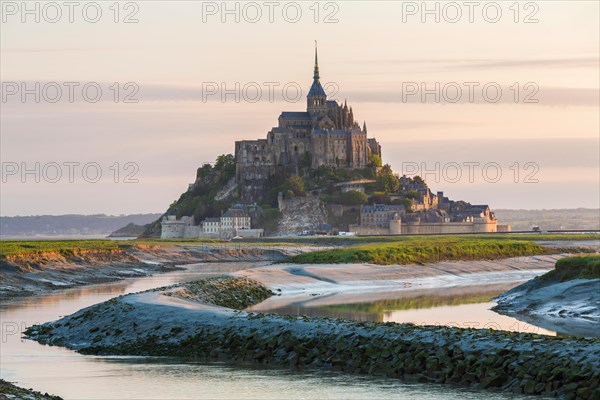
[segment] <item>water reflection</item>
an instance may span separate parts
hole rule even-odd
[[[117,296],[147,290],[153,288],[214,276],[265,265],[254,262],[241,262],[239,263],[207,263],[186,265],[184,270],[176,271],[139,278],[127,279],[109,283],[96,284],[62,290],[47,295],[14,299],[5,301],[0,306],[1,311],[9,310],[12,312],[22,308],[31,309],[33,305],[43,305],[47,306],[46,310],[60,308],[61,304],[74,306],[62,310],[67,313],[54,316],[40,313],[41,320],[36,318],[36,321],[48,321],[54,318],[72,313],[84,307],[104,301]]]
[[[469,288],[468,293],[459,294],[455,293],[449,294],[432,294],[411,296],[411,293],[405,293],[400,297],[374,301],[349,304],[315,305],[308,305],[304,303],[275,308],[268,311],[284,314],[313,316],[350,319],[362,321],[408,323],[423,326],[427,325],[448,326],[466,328],[478,328],[542,334],[555,336],[556,332],[523,322],[511,317],[498,314],[490,310],[495,304],[490,300],[507,289],[486,290],[487,286],[481,286],[479,291],[472,291],[473,287]]]
[[[514,318],[498,314],[490,310],[497,303],[489,302],[457,305],[445,306],[437,306],[429,309],[425,312],[422,310],[404,310],[388,311],[384,313],[383,321],[388,322],[405,323],[409,322],[418,325],[439,325],[466,328],[489,329],[528,333],[534,333],[555,336],[556,332],[552,331],[520,321]]]

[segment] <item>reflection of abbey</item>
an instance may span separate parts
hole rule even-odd
[[[236,180],[242,189],[243,201],[256,201],[265,185],[265,181],[274,175],[290,176],[298,173],[301,166],[315,168],[325,165],[354,169],[367,167],[370,153],[380,155],[381,150],[377,140],[367,138],[366,122],[361,127],[355,120],[352,108],[347,106],[345,101],[343,107],[334,100],[328,100],[320,81],[316,49],[313,82],[307,97],[307,110],[300,112],[282,112],[278,120],[278,125],[269,131],[266,139],[235,141]]]

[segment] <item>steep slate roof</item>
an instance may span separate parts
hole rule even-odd
[[[326,130],[322,129],[321,129],[315,129],[311,132],[314,134],[354,134],[352,133],[358,134],[363,133],[357,130],[339,129]]]
[[[285,112],[285,111],[281,113],[280,118],[289,119],[311,119],[310,114],[307,112]]]
[[[326,94],[323,88],[318,79],[315,79],[312,84],[308,94],[307,97],[326,97]]]
[[[400,205],[391,205],[379,204],[376,204],[372,205],[363,205],[361,208],[361,213],[370,213],[384,211],[388,211],[392,210],[397,211],[404,209],[404,206]]]
[[[224,216],[222,217],[248,217],[248,216],[243,210],[239,209],[230,209],[222,215]]]

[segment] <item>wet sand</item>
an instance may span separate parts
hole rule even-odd
[[[509,289],[546,272],[554,267],[555,262],[567,254],[519,257],[500,260],[443,262],[423,265],[397,265],[385,266],[365,264],[323,264],[319,265],[277,264],[236,272],[232,275],[251,278],[265,285],[278,294],[251,308],[256,311],[265,311],[291,305],[314,306],[369,302],[380,300],[433,294],[442,295],[457,293],[476,293],[494,286]]]

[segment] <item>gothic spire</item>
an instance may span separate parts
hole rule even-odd
[[[314,74],[313,79],[315,80],[320,80],[318,63],[317,46],[317,42],[315,39],[315,57],[314,70]]]
[[[367,133],[366,121],[363,121],[363,132],[366,133]]]
[[[313,81],[307,97],[308,97],[308,107],[314,109],[314,107],[322,108],[326,107],[326,94],[320,82],[319,67],[318,68],[317,43],[315,39],[315,59]]]

